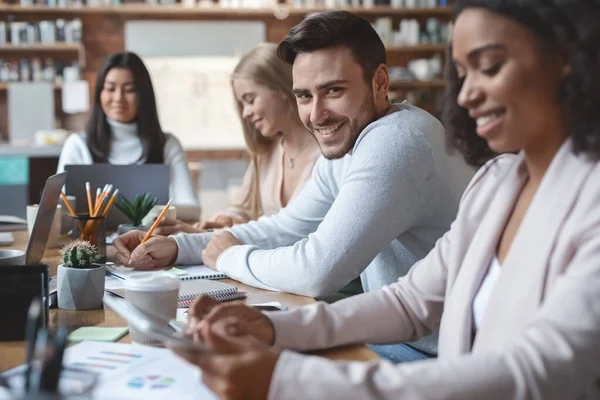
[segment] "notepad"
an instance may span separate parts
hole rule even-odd
[[[212,280],[201,280],[189,280],[181,282],[178,303],[178,308],[186,308],[190,306],[196,298],[202,295],[207,295],[220,302],[241,299],[245,299],[247,296],[247,292],[239,289],[236,286]],[[120,288],[118,289],[105,289],[105,291],[121,297],[125,298],[125,288]]]
[[[224,274],[213,270],[203,265],[195,265],[191,266],[179,266],[168,269],[165,271],[174,274],[179,279],[183,281],[191,280],[206,279],[212,280],[229,278]],[[146,272],[148,271],[138,270],[120,265],[109,264],[105,265],[107,273],[121,279],[126,279],[127,277],[140,272]]]
[[[244,299],[248,296],[246,292],[237,288],[236,286],[220,282],[208,280],[198,280],[194,281],[183,281],[180,288],[178,307],[183,308],[189,307],[198,296],[203,295],[209,296],[218,301],[227,301],[239,299]]]
[[[7,215],[0,215],[0,232],[22,231],[27,230],[27,221],[24,219],[19,217]]]
[[[81,327],[71,333],[68,337],[69,341],[77,342],[86,340],[93,341],[114,342],[118,340],[128,333],[128,327]]]

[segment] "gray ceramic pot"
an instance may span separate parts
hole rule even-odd
[[[57,271],[57,287],[58,307],[62,309],[75,310],[88,310],[101,308],[104,291],[105,275],[105,268],[101,265],[86,269],[82,268],[70,268],[60,264]]]
[[[120,224],[117,229],[117,233],[119,236],[130,231],[135,230],[144,231],[148,231],[150,227],[142,226],[135,226],[131,224]]]

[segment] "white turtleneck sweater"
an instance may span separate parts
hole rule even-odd
[[[166,140],[164,148],[164,163],[170,166],[170,195],[175,206],[187,208],[186,215],[194,214],[194,210],[189,208],[195,208],[198,219],[200,214],[200,208],[198,198],[194,191],[194,187],[188,167],[185,153],[178,139],[170,134],[166,134]],[[108,123],[111,128],[112,135],[108,160],[110,164],[122,165],[133,164],[140,164],[146,161],[140,159],[143,151],[142,144],[137,132],[137,123],[124,124],[107,118]],[[57,173],[63,172],[66,165],[88,165],[94,163],[87,145],[85,134],[71,134],[65,143],[60,156]]]

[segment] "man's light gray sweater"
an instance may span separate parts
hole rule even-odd
[[[217,259],[217,269],[234,279],[259,288],[289,292],[312,297],[321,297],[340,289],[359,275],[365,291],[375,290],[404,276],[412,265],[430,251],[438,238],[447,231],[456,214],[460,197],[474,172],[460,158],[447,155],[444,145],[444,130],[440,122],[424,111],[405,102],[391,107],[387,115],[371,123],[363,130],[350,153],[337,160],[318,159],[312,178],[294,200],[276,215],[230,228],[230,232],[245,244],[229,248]],[[201,252],[213,235],[207,234],[180,234],[174,236],[179,248],[177,264],[201,263]],[[425,351],[436,354],[436,339],[432,339],[414,344]]]

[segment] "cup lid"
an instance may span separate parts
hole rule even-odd
[[[181,288],[180,287],[180,282],[178,278],[171,274],[164,271],[155,271],[151,272],[141,272],[130,275],[125,280],[125,284],[124,286],[126,290],[151,291],[167,291]]]

